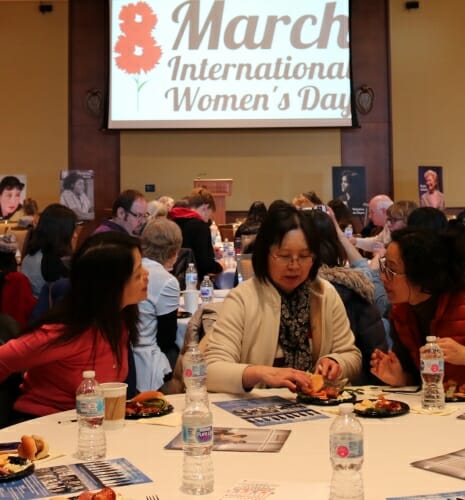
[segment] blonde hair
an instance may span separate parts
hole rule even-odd
[[[403,219],[406,221],[411,212],[419,207],[416,202],[406,200],[408,201],[400,201],[396,202],[389,206],[386,212],[388,217],[396,219]]]

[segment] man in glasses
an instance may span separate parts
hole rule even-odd
[[[103,232],[114,231],[127,233],[133,236],[139,236],[146,222],[147,216],[147,201],[142,193],[136,190],[129,189],[120,193],[113,204],[112,211],[112,217],[103,221],[94,232],[94,234]]]

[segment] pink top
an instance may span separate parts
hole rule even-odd
[[[122,336],[122,363],[119,368],[109,345],[95,329],[88,330],[79,337],[65,344],[50,345],[52,340],[56,339],[62,331],[63,324],[44,325],[35,331],[12,340],[0,347],[0,381],[5,380],[12,372],[25,371],[22,393],[13,407],[18,411],[39,416],[75,408],[75,392],[82,379],[82,371],[95,369],[97,382],[124,381],[128,373],[128,337],[126,328]]]

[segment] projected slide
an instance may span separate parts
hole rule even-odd
[[[279,127],[339,127],[352,125],[350,63],[349,0],[146,0],[142,1],[110,0],[110,91],[109,128],[222,128]]]

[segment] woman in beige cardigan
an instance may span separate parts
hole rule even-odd
[[[256,238],[252,260],[255,276],[231,291],[225,299],[221,312],[208,340],[206,351],[208,391],[242,393],[256,386],[287,387],[292,391],[308,388],[309,379],[305,372],[309,371],[321,373],[326,379],[355,378],[361,369],[361,355],[354,343],[354,337],[342,302],[333,286],[328,282],[316,276],[320,265],[318,235],[312,223],[290,204],[280,201],[272,204]]]

